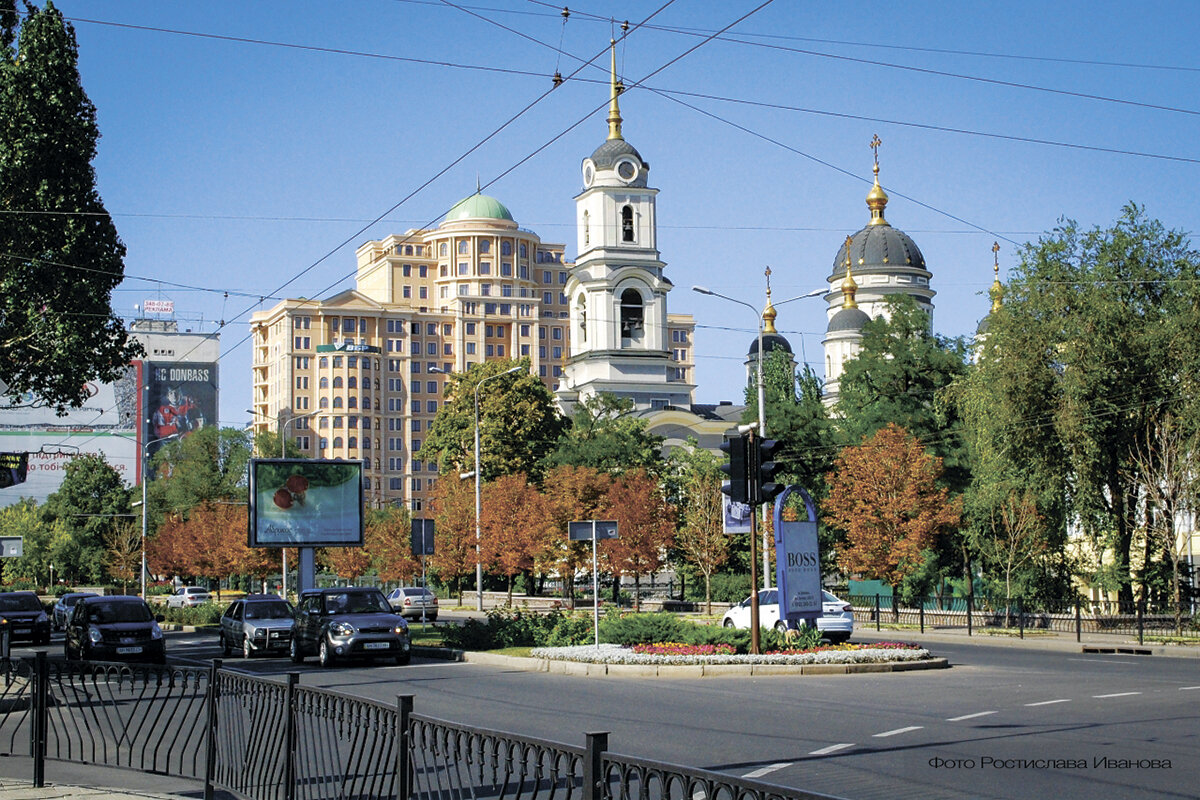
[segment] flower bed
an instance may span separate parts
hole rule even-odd
[[[789,665],[875,663],[925,660],[933,657],[927,649],[911,644],[894,642],[865,645],[836,645],[799,651],[780,651],[755,655],[722,653],[718,654],[646,652],[638,652],[638,648],[660,648],[664,645],[644,645],[629,647],[613,644],[588,645],[567,647],[538,647],[531,650],[530,655],[535,658],[593,663],[651,665],[732,664],[780,664]],[[689,650],[702,647],[688,645]]]

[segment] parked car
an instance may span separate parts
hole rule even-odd
[[[167,598],[167,608],[188,608],[198,606],[211,600],[211,595],[206,588],[195,586],[183,586]]]
[[[51,615],[53,628],[60,631],[65,629],[68,620],[75,604],[84,597],[93,597],[98,595],[88,592],[75,592],[62,595],[53,606]]]
[[[322,667],[330,667],[339,659],[354,658],[391,657],[398,664],[407,664],[412,656],[407,623],[402,616],[394,613],[386,597],[378,588],[343,587],[304,591],[299,598],[292,630],[290,657],[294,663],[301,663],[306,656],[316,654]]]
[[[294,609],[290,603],[274,594],[250,594],[235,601],[227,608],[220,621],[219,639],[224,654],[227,658],[236,647],[245,659],[260,654],[287,654],[290,648]]]
[[[428,621],[436,621],[438,614],[438,599],[434,593],[421,587],[400,587],[393,590],[388,596],[388,600],[393,610],[407,618],[421,619],[424,611],[424,618]]]
[[[822,615],[817,618],[817,628],[822,632],[823,637],[834,643],[848,641],[853,632],[853,616],[852,605],[823,590],[823,602]],[[780,619],[777,589],[771,588],[759,590],[759,627],[774,628],[781,631],[786,628],[786,621]],[[748,597],[725,613],[722,622],[723,627],[738,628],[750,628],[750,598]]]
[[[51,635],[51,627],[50,618],[37,595],[30,591],[0,592],[0,615],[7,619],[10,624],[10,642],[26,640],[36,644],[49,644]]]
[[[165,644],[159,623],[164,618],[160,615],[155,616],[145,601],[135,596],[93,596],[80,599],[75,605],[66,627],[64,653],[68,660],[129,661],[165,663]]]

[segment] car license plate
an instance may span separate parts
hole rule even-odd
[[[364,644],[364,649],[374,650],[387,649],[391,646],[389,642],[369,642]]]
[[[142,647],[138,646],[133,646],[131,647],[120,647],[116,648],[116,653],[122,655],[136,654],[142,652]]]

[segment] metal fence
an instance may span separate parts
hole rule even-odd
[[[1054,600],[1017,598],[959,597],[923,597],[906,605],[890,595],[851,595],[847,598],[853,607],[856,623],[881,629],[886,624],[917,627],[923,632],[928,628],[965,630],[970,636],[978,629],[989,630],[1004,629],[1013,631],[1023,638],[1026,632],[1038,631],[1074,634],[1078,642],[1084,634],[1113,634],[1137,637],[1140,645],[1149,637],[1200,640],[1200,614],[1193,609],[1191,603],[1150,605],[1142,601],[1123,603],[1106,601]]]
[[[44,786],[47,762],[72,762],[153,772],[203,781],[206,800],[222,788],[248,800],[478,800],[487,799],[540,800],[831,800],[828,796],[697,769],[609,753],[607,732],[586,733],[584,748],[460,724],[414,713],[412,696],[399,696],[392,705],[298,684],[298,673],[289,673],[283,682],[222,669],[219,660],[209,669],[61,662],[38,653],[36,659],[0,659],[0,755],[31,755],[34,785]]]

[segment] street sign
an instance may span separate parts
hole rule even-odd
[[[618,526],[616,521],[606,520],[589,520],[585,521],[572,521],[568,523],[569,540],[592,540],[594,530],[596,539],[611,539],[618,538]]]
[[[18,536],[16,537],[0,537],[0,557],[23,557],[23,538]]]
[[[415,556],[435,555],[434,543],[434,519],[417,518],[412,520],[412,551]]]

